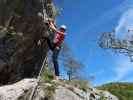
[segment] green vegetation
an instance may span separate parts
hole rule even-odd
[[[45,69],[44,74],[43,72],[42,79],[46,82],[52,83],[51,82],[51,80],[55,79],[54,78],[53,74],[48,70]]]
[[[69,80],[71,81],[66,81],[67,84],[71,85],[80,89],[86,92],[89,87],[89,82],[85,80]]]
[[[133,100],[133,83],[109,83],[111,84],[106,84],[99,87],[96,88],[103,90],[106,90],[117,96],[120,100]]]
[[[108,99],[102,96],[99,100],[106,100]]]

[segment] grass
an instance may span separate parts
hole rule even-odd
[[[133,100],[133,84],[129,83],[109,83],[111,84],[106,84],[100,87],[97,88],[99,89],[106,90],[110,92],[116,96],[121,100]]]
[[[89,87],[89,82],[85,80],[72,80],[70,81],[66,81],[66,84],[68,84],[78,88],[86,92],[87,92],[87,90]]]

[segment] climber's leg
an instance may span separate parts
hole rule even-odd
[[[53,62],[55,70],[55,75],[58,76],[59,76],[59,69],[58,58],[60,50],[60,47],[56,47],[53,51]]]
[[[48,42],[49,50],[50,48],[53,52],[54,48],[54,43],[48,38],[46,38],[47,44]]]

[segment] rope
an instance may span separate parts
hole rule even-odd
[[[31,94],[29,98],[29,100],[33,100],[34,95],[36,91],[41,78],[41,75],[45,66],[45,65],[47,62],[47,56],[45,57],[43,62],[39,73],[37,79],[37,83],[33,88]],[[44,23],[46,18],[45,13],[45,8],[44,4],[45,4],[44,0],[41,0],[43,11],[42,10],[43,16],[43,17]]]
[[[39,83],[41,79],[41,75],[45,66],[45,65],[47,62],[47,55],[44,60],[39,73],[37,79],[37,83],[33,88],[31,94],[29,98],[29,100],[32,100],[37,89]]]

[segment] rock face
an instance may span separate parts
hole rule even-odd
[[[38,40],[42,37],[45,36],[48,31],[48,27],[43,20],[42,14],[43,10],[44,10],[44,13],[45,17],[55,18],[55,10],[51,0],[44,0],[44,9],[43,9],[42,5],[41,0],[0,0],[0,75],[0,85],[11,83],[15,82],[23,78],[28,77],[32,77],[36,76],[40,68],[39,69],[40,64],[41,66],[42,60],[45,56],[47,51],[47,45],[44,40],[43,45],[39,46],[37,44]]]
[[[33,88],[33,87],[36,83],[36,79],[25,79],[12,85],[8,85],[6,86],[0,87],[0,100],[18,100],[22,95],[23,97],[24,93],[32,88]]]
[[[105,96],[104,97],[109,99],[110,100],[118,100],[118,98],[110,93],[111,92],[106,91],[102,91],[101,93],[100,91],[101,96]]]
[[[69,85],[63,82],[51,81],[52,82],[40,83],[39,85],[36,92],[35,93],[33,100],[118,100],[118,98],[110,93],[109,92],[97,90],[91,87],[86,90],[88,91],[84,91],[74,86]],[[25,79],[12,85],[8,85],[6,86],[0,87],[0,100],[29,100],[29,97],[31,93],[31,89],[35,86],[37,80],[35,79]]]

